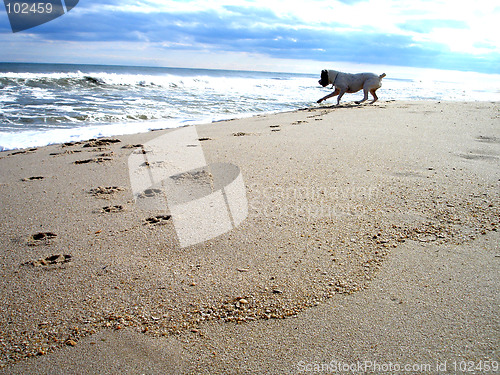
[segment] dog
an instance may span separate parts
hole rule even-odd
[[[368,93],[370,92],[374,99],[369,103],[372,104],[378,100],[376,92],[382,85],[381,80],[387,75],[384,73],[378,76],[372,73],[361,73],[355,74],[345,73],[334,70],[322,70],[321,75],[321,79],[318,81],[321,86],[325,87],[332,83],[332,90],[334,86],[335,88],[334,92],[318,100],[317,104],[331,97],[338,95],[337,104],[338,106],[342,97],[346,93],[354,93],[363,89],[364,93],[364,98],[361,100],[354,103],[360,104],[368,99]]]

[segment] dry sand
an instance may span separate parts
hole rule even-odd
[[[240,168],[245,183],[249,209],[248,218],[234,230],[198,245],[180,248],[169,212],[161,206],[156,213],[139,210],[132,199],[127,160],[133,149],[125,146],[142,144],[168,131],[116,137],[120,142],[98,142],[51,146],[32,150],[0,153],[1,226],[0,361],[6,373],[295,373],[337,360],[353,363],[361,360],[433,365],[448,360],[446,372],[453,372],[453,362],[499,360],[498,287],[500,204],[500,103],[380,102],[372,106],[316,107],[300,111],[217,123],[196,127],[208,163],[232,163]]]

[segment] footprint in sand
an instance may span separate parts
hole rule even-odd
[[[321,113],[319,114],[318,114],[306,117],[309,119],[314,119],[316,121],[322,121],[323,119],[319,117],[321,117],[327,113]]]
[[[59,265],[67,263],[72,261],[71,260],[72,256],[67,254],[55,254],[57,255],[52,255],[48,257],[41,259],[24,263],[24,265],[28,265],[37,267],[44,266]]]
[[[495,143],[500,144],[500,138],[492,136],[485,136],[479,135],[481,136],[476,137],[476,141],[484,143]]]
[[[106,157],[96,157],[96,158],[80,160],[75,161],[74,164],[86,164],[94,162],[95,163],[104,163],[105,161],[109,161],[113,159]]]
[[[481,150],[472,150],[465,154],[457,154],[462,158],[468,160],[497,160],[499,157],[495,155],[485,152]]]
[[[233,133],[233,136],[243,136],[248,135],[248,133],[242,132],[236,132],[238,133]]]
[[[81,150],[66,150],[62,152],[56,152],[48,154],[51,156],[68,155],[76,153],[79,153],[83,151]]]
[[[162,194],[162,190],[160,189],[148,188],[150,189],[143,190],[145,191],[137,195],[137,198],[149,198],[157,196]]]
[[[111,206],[107,206],[102,208],[102,212],[110,213],[114,213],[119,212],[124,210],[124,207],[120,205],[115,205]]]
[[[120,140],[116,139],[92,139],[90,140],[81,147],[87,148],[90,147],[95,147],[106,146],[114,143],[118,143],[121,142]]]
[[[41,180],[45,178],[42,176],[31,176],[33,177],[24,178],[20,181],[26,181]]]
[[[82,144],[83,142],[78,141],[75,141],[71,142],[67,142],[62,144],[61,146],[62,148],[66,147],[70,147]]]
[[[156,224],[163,224],[170,220],[171,219],[171,215],[159,215],[145,219],[145,224],[153,225]]]
[[[27,241],[29,246],[45,245],[49,245],[53,239],[54,239],[58,236],[54,233],[50,232],[39,232],[29,237],[28,241]]]
[[[110,199],[112,195],[116,193],[124,190],[124,188],[122,187],[116,186],[112,186],[104,187],[100,186],[98,187],[90,190],[90,194],[91,194],[96,197],[106,199]]]
[[[31,153],[37,150],[37,148],[31,148],[31,149],[16,151],[9,154],[8,155],[8,156],[12,156],[16,155],[23,154]]]
[[[112,150],[111,152],[107,152],[97,155],[100,157],[111,157],[115,155],[115,154]]]

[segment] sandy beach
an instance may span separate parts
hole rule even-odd
[[[297,111],[195,126],[207,163],[229,163],[240,168],[249,209],[247,217],[232,230],[197,244],[182,247],[169,207],[138,208],[132,192],[129,157],[149,142],[175,129],[0,153],[0,277],[0,373],[241,374],[352,373],[339,365],[364,362],[418,366],[402,370],[383,368],[373,373],[457,373],[461,365],[498,364],[499,356],[500,168],[500,102],[378,101],[375,105],[317,106]]]

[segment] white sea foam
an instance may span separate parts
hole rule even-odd
[[[137,123],[118,123],[94,126],[86,126],[62,129],[51,129],[39,131],[33,130],[28,130],[20,132],[0,133],[0,151],[22,148],[28,148],[60,143],[86,140],[94,138],[104,137],[127,134],[132,134],[157,129],[175,128],[184,125],[177,122],[161,121],[145,121]]]
[[[87,139],[97,137],[141,132],[153,128],[171,128],[189,123],[198,124],[230,118],[251,116],[258,114],[285,111],[317,105],[316,100],[330,92],[331,88],[323,88],[317,85],[317,75],[219,71],[200,71],[185,69],[173,69],[155,70],[147,68],[122,68],[85,71],[85,67],[65,72],[49,71],[57,66],[49,66],[46,72],[0,72],[0,150],[40,146],[48,144]],[[471,74],[439,76],[435,74],[418,76],[411,79],[397,79],[388,72],[378,93],[380,100],[488,100],[500,101],[498,86],[499,79]],[[361,93],[346,94],[341,101],[346,102],[361,99]],[[330,103],[336,103],[334,97]]]

